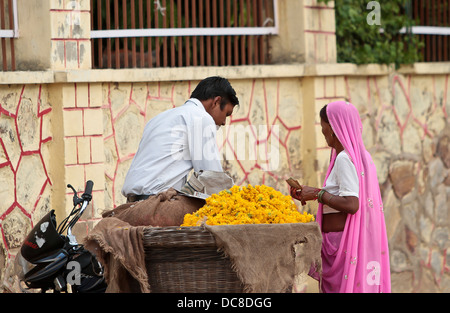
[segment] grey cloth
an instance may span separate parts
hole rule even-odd
[[[193,172],[190,178],[182,188],[180,192],[185,195],[197,198],[205,199],[211,195],[216,194],[223,190],[231,188],[234,184],[233,180],[226,172],[206,171],[202,171],[198,172]]]

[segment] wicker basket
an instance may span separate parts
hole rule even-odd
[[[211,233],[200,227],[147,227],[144,232],[144,248],[146,256],[146,265],[152,292],[169,293],[234,293],[243,292],[243,286],[236,273],[232,270],[230,260],[219,253],[216,246],[214,238]]]

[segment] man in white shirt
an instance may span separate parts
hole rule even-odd
[[[217,128],[225,124],[227,117],[231,115],[235,106],[239,104],[236,93],[228,81],[221,77],[210,77],[201,81],[192,93],[190,98],[184,105],[166,111],[158,115],[149,121],[145,127],[139,147],[128,172],[121,192],[127,198],[127,202],[132,202],[142,200],[172,188],[180,190],[186,182],[187,176],[192,169],[197,172],[201,170],[223,171],[216,141],[216,134]]]

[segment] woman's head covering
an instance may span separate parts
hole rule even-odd
[[[338,250],[334,256],[334,262],[328,271],[322,273],[324,281],[333,284],[337,292],[391,292],[388,243],[382,202],[376,170],[373,160],[364,145],[362,137],[362,125],[358,110],[351,103],[343,101],[328,103],[326,110],[329,122],[335,134],[356,167],[359,180],[359,209],[354,215],[348,215]],[[336,159],[336,151],[332,149],[330,164],[326,175],[325,182],[329,175]],[[317,221],[321,226],[323,205],[319,204]],[[335,274],[341,272],[335,270],[343,268],[343,274]],[[324,240],[322,252],[327,248]]]

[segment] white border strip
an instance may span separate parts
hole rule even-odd
[[[18,38],[19,36],[19,32],[18,17],[17,0],[13,0],[13,9],[14,27],[14,38]]]
[[[0,30],[0,38],[12,38],[16,37],[13,35],[15,35],[13,30]]]
[[[220,28],[181,28],[147,29],[126,29],[104,30],[93,30],[90,32],[91,38],[113,38],[136,37],[163,37],[186,36],[217,36],[250,35],[269,35],[278,33],[278,29],[275,27],[224,27]]]
[[[12,30],[8,29],[2,30],[0,30],[0,38],[18,38],[19,36],[18,18],[17,7],[17,0],[13,0],[12,4],[13,8],[13,17],[14,29]]]
[[[274,0],[273,4],[274,16],[274,27],[216,27],[202,28],[198,27],[194,28],[171,28],[149,29],[125,29],[103,30],[91,30],[90,35],[92,39],[103,38],[150,37],[165,37],[188,36],[222,36],[269,35],[276,35],[279,33],[278,24],[278,0]]]
[[[410,30],[412,34],[421,35],[440,35],[449,36],[450,34],[450,27],[445,27],[425,26],[412,26],[412,27],[408,29],[404,27],[400,30],[400,33],[406,33]]]

